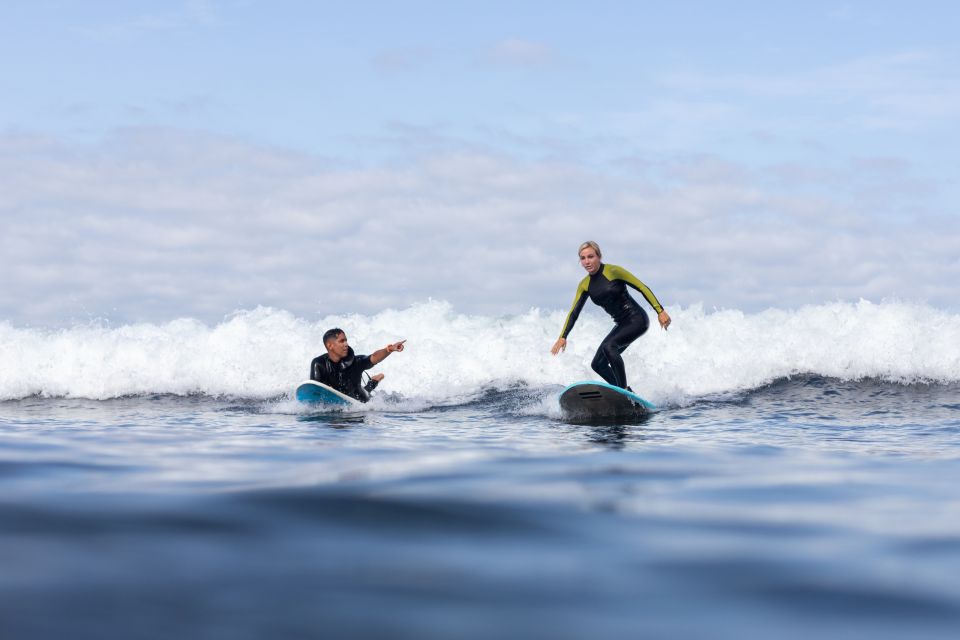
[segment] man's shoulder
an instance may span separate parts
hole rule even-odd
[[[323,354],[314,358],[311,362],[310,366],[311,376],[328,375],[332,368],[331,363],[327,354]]]

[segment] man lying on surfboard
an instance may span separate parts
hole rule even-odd
[[[344,330],[337,328],[333,328],[324,333],[323,340],[327,353],[317,357],[311,362],[310,379],[321,383],[362,402],[369,401],[371,392],[383,378],[384,374],[378,374],[371,377],[365,386],[361,383],[363,373],[385,359],[390,353],[403,351],[405,340],[393,343],[369,355],[356,356],[349,345]]]

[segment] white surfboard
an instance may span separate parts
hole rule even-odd
[[[296,399],[301,402],[313,404],[320,404],[338,408],[354,408],[362,406],[363,403],[336,390],[326,385],[312,380],[308,380],[301,383],[296,390]]]
[[[593,381],[583,381],[569,385],[559,396],[560,406],[566,419],[579,421],[625,419],[641,417],[656,410],[656,406],[636,394],[621,388],[603,382]]]

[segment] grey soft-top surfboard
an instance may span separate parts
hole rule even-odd
[[[560,394],[559,401],[565,419],[580,421],[638,418],[656,410],[656,406],[636,394],[626,390],[603,382],[593,381],[583,381],[571,384]]]
[[[308,380],[300,384],[296,390],[296,399],[301,402],[313,404],[325,405],[333,408],[344,409],[354,408],[362,406],[361,402],[342,393],[326,385],[312,380]]]

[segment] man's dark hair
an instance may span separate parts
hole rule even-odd
[[[325,332],[322,339],[324,345],[326,345],[329,341],[334,340],[340,335],[345,333],[342,329],[338,328],[332,328]]]

